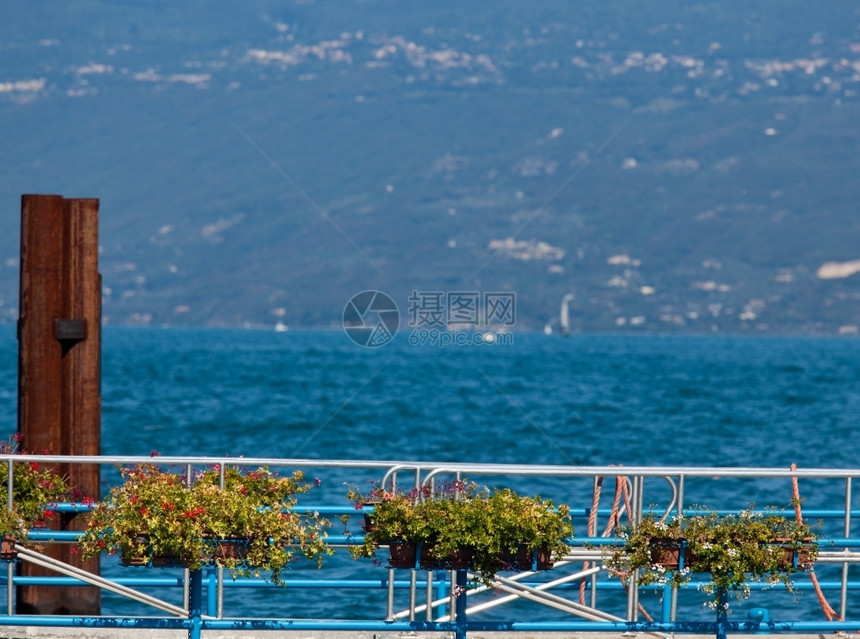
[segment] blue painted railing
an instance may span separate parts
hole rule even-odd
[[[358,476],[397,481],[400,486],[428,481],[440,475],[460,475],[481,483],[481,476],[530,494],[539,493],[570,504],[578,535],[570,540],[572,551],[553,571],[516,579],[525,594],[540,599],[525,613],[514,611],[511,619],[486,619],[469,605],[482,597],[481,590],[468,587],[466,571],[433,572],[381,570],[366,560],[357,564],[344,559],[346,545],[361,542],[360,534],[345,534],[334,526],[328,539],[342,560],[335,571],[361,574],[331,574],[325,566],[318,576],[299,575],[287,580],[287,596],[295,598],[297,592],[333,591],[343,603],[346,591],[356,591],[363,600],[368,592],[380,592],[380,608],[375,611],[362,607],[360,619],[347,606],[337,619],[312,619],[224,616],[222,603],[223,593],[278,588],[261,579],[244,578],[233,581],[217,570],[185,571],[134,568],[124,572],[112,566],[108,580],[119,588],[154,589],[183,592],[182,615],[120,614],[93,616],[17,615],[10,610],[0,617],[0,626],[86,627],[127,629],[154,628],[186,630],[191,639],[199,639],[207,631],[263,631],[272,630],[394,632],[427,631],[452,633],[459,639],[474,631],[545,632],[640,632],[708,634],[723,637],[732,633],[824,633],[860,630],[860,621],[828,621],[821,612],[813,616],[807,608],[804,619],[771,620],[769,612],[758,607],[748,619],[700,610],[696,601],[677,612],[676,601],[696,597],[695,582],[681,591],[665,592],[659,621],[639,621],[639,591],[625,595],[621,583],[602,572],[580,576],[577,571],[584,561],[600,566],[600,547],[620,543],[617,538],[581,535],[591,517],[604,524],[615,511],[605,506],[591,507],[600,478],[623,478],[630,492],[630,515],[636,517],[651,509],[661,512],[688,512],[688,504],[706,503],[724,514],[748,508],[750,500],[765,505],[786,505],[791,499],[789,480],[794,478],[815,488],[805,496],[803,515],[807,521],[823,521],[819,560],[816,566],[821,588],[838,602],[836,607],[843,618],[847,611],[847,593],[860,590],[860,581],[850,578],[849,566],[860,561],[860,537],[855,536],[853,523],[860,515],[851,486],[860,470],[830,469],[802,469],[599,467],[452,464],[448,463],[176,457],[168,458],[28,456],[0,456],[0,464],[36,460],[48,463],[89,463],[130,465],[143,462],[186,468],[222,465],[314,470],[334,479],[327,484],[340,487],[344,480]],[[22,585],[75,587],[85,582],[74,576],[22,577],[7,569],[0,579],[8,591]],[[325,504],[300,508],[316,510],[335,521],[341,516],[360,516],[346,500],[345,494],[328,493]],[[80,532],[36,530],[31,535],[32,540],[74,543]],[[584,584],[588,620],[553,609],[579,606],[580,584]],[[754,585],[756,607],[768,602],[773,593]],[[419,603],[417,579],[426,580],[426,601]],[[799,577],[795,586],[799,593],[809,593],[813,586]],[[66,503],[60,511],[85,511],[89,506]],[[354,566],[344,572],[344,561]],[[349,526],[358,531],[357,519]]]

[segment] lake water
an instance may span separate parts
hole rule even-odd
[[[860,458],[860,340],[850,339],[580,335],[566,337],[516,334],[512,345],[417,347],[398,337],[383,347],[368,350],[354,345],[343,332],[307,331],[274,332],[202,329],[139,329],[106,327],[103,338],[103,454],[147,455],[154,449],[167,456],[192,454],[321,459],[423,460],[590,466],[637,465],[812,467],[854,468]],[[12,328],[0,330],[0,433],[16,430],[17,343]],[[261,614],[280,607],[266,595],[243,595],[242,614]],[[323,478],[326,501],[342,495],[343,473]],[[344,602],[345,609],[363,606],[362,594]],[[323,607],[313,614],[334,616]]]

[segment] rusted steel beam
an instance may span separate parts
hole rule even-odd
[[[62,372],[59,364],[62,357],[62,344],[54,338],[54,320],[63,318],[65,303],[62,292],[63,268],[63,198],[59,195],[23,195],[21,213],[20,296],[18,329],[19,353],[18,422],[19,431],[23,436],[23,447],[31,451],[47,450],[58,454],[62,435],[61,430]]]
[[[60,443],[61,454],[91,456],[100,454],[101,413],[101,282],[98,269],[99,223],[99,199],[64,199],[64,257],[63,278],[64,320],[80,325],[83,330],[61,341],[63,356],[61,364],[62,375],[61,427],[62,439]],[[100,589],[93,587],[58,590],[59,605],[71,614],[98,614],[100,609]],[[79,490],[82,496],[99,499],[100,469],[98,465],[67,464],[61,470],[68,478],[71,485]],[[63,514],[61,528],[65,530],[85,530],[87,515]],[[70,552],[69,545],[57,546],[59,559],[68,563],[80,563],[80,558]],[[99,574],[99,561],[96,556],[81,566],[91,572]]]
[[[56,195],[23,195],[21,214],[21,267],[19,337],[19,431],[23,436],[23,447],[31,451],[75,455],[97,455],[100,451],[101,280],[98,271],[98,199],[65,199]],[[98,614],[100,602],[98,588],[18,587],[17,608],[19,613],[65,614]],[[82,494],[97,499],[99,495],[99,466],[65,465],[55,470],[65,475]],[[84,515],[64,515],[51,526],[71,530],[81,529],[86,524]],[[67,545],[52,545],[47,552],[52,556],[68,563],[81,563]],[[30,575],[52,573],[23,563],[20,573]],[[86,569],[98,572],[98,560],[84,565]]]

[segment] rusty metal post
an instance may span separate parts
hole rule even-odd
[[[56,336],[62,347],[61,454],[93,456],[100,454],[101,414],[101,280],[98,269],[98,237],[99,201],[95,199],[65,199],[64,204],[64,258],[63,275],[64,321],[74,329],[81,324],[82,333],[72,335],[60,325]],[[98,614],[100,610],[100,590],[95,587],[81,587],[59,591],[62,608],[73,614]],[[82,496],[99,499],[100,469],[98,465],[69,464],[60,469]],[[61,524],[63,530],[85,530],[88,519],[86,515],[64,515]],[[59,546],[58,558],[67,563],[81,563],[79,557],[71,554],[69,546]],[[85,562],[80,567],[98,575],[100,563],[97,556]]]
[[[36,451],[45,449],[57,454],[61,438],[61,370],[62,346],[54,337],[54,319],[63,317],[64,305],[61,287],[63,264],[63,197],[58,195],[23,195],[22,200],[18,337],[19,345],[18,429],[24,438],[24,448]]]
[[[25,448],[34,451],[46,450],[58,454],[98,455],[100,451],[100,366],[101,284],[98,272],[98,199],[65,199],[56,195],[23,195],[22,199],[19,343],[19,405],[18,424]],[[99,589],[21,586],[17,591],[17,612],[22,613],[63,614],[99,614]],[[65,465],[59,469],[82,494],[95,498],[99,496],[99,466]],[[48,554],[67,563],[80,564],[80,559],[70,553],[70,546],[54,545],[47,549]],[[59,523],[62,529],[79,530],[85,523],[82,516],[64,515]],[[27,575],[52,574],[25,563],[20,572]],[[85,564],[86,569],[98,572],[98,560]]]

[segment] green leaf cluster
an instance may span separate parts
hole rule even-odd
[[[678,587],[688,582],[694,573],[709,573],[710,579],[703,588],[712,598],[722,591],[734,591],[736,597],[742,599],[750,596],[749,582],[765,582],[771,585],[783,584],[792,591],[791,576],[798,571],[808,569],[814,562],[817,555],[817,534],[810,526],[785,517],[772,510],[760,511],[745,509],[736,514],[721,515],[715,512],[703,510],[692,515],[664,520],[648,513],[637,525],[622,529],[623,545],[608,550],[604,562],[614,574],[628,580],[639,570],[639,584],[667,584]],[[660,558],[660,551],[675,547],[676,556],[683,556],[683,567],[667,566]]]
[[[13,458],[0,464],[0,484],[6,493],[9,479],[10,461],[12,470],[12,501],[0,509],[0,536],[14,537],[19,543],[26,544],[30,528],[45,526],[47,517],[52,505],[65,501],[69,498],[70,488],[67,481],[48,466],[37,461],[17,461]],[[26,454],[18,447],[19,441],[16,435],[11,441],[0,442],[0,454],[7,455]]]
[[[376,488],[366,497],[353,490],[347,495],[355,501],[357,509],[372,504],[371,527],[365,531],[363,543],[350,546],[353,557],[374,557],[379,547],[397,541],[408,541],[427,545],[432,556],[441,563],[451,556],[469,556],[470,569],[479,575],[481,580],[489,584],[499,570],[509,567],[511,560],[524,545],[529,552],[540,550],[548,554],[563,555],[568,551],[567,540],[573,533],[569,507],[564,505],[555,506],[552,500],[520,495],[507,488],[493,490],[463,481],[454,481],[431,487],[425,487],[405,492]]]
[[[261,576],[264,571],[274,583],[282,583],[281,572],[294,559],[305,557],[321,565],[324,556],[333,552],[326,542],[326,527],[330,523],[315,512],[298,512],[296,495],[310,491],[311,485],[303,481],[303,473],[296,471],[291,477],[281,477],[264,467],[246,472],[234,467],[225,468],[223,474],[216,468],[199,473],[191,480],[150,463],[122,469],[123,483],[112,488],[109,496],[99,504],[92,514],[89,526],[79,543],[84,558],[104,552],[118,553],[127,561],[148,564],[161,557],[193,569],[212,564],[228,568],[234,576],[238,574]],[[225,550],[227,541],[238,545],[234,552]]]

